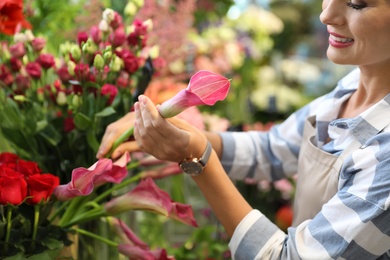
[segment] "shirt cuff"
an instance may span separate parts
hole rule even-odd
[[[231,239],[229,243],[229,247],[232,255],[234,256],[237,249],[241,241],[247,232],[253,225],[254,223],[264,216],[259,210],[253,209],[243,218],[234,231]]]

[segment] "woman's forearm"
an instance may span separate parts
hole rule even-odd
[[[242,196],[236,188],[222,167],[215,151],[213,151],[207,165],[202,174],[193,178],[204,195],[216,216],[224,227],[228,235],[231,237],[236,227],[241,221],[252,209],[252,208]]]

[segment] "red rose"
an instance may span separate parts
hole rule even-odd
[[[41,67],[39,63],[35,62],[29,62],[26,66],[26,70],[29,75],[33,78],[35,79],[39,79],[41,76]]]
[[[0,153],[0,166],[1,164],[2,163],[16,163],[19,158],[18,155],[12,153],[4,152],[2,153]]]
[[[31,28],[31,26],[25,19],[23,15],[23,0],[1,0],[0,3],[0,32],[9,35],[14,35],[20,27]]]
[[[40,54],[37,60],[37,61],[43,68],[48,69],[55,66],[55,61],[53,55],[49,54]]]
[[[31,161],[19,160],[17,163],[16,170],[26,176],[30,176],[41,173],[41,169],[39,167],[37,163]]]
[[[32,198],[27,199],[27,203],[35,205],[42,201],[46,202],[48,198],[52,195],[54,188],[58,186],[60,181],[58,177],[51,174],[36,174],[31,176],[27,179],[28,189],[28,196],[32,196]]]
[[[108,102],[107,100],[108,105],[111,105],[116,96],[118,92],[118,90],[115,85],[109,84],[104,84],[101,90],[101,94],[105,96],[109,96]]]
[[[26,197],[27,195],[27,185],[26,181],[22,178],[3,176],[4,177],[0,177],[0,204],[2,205],[6,205],[9,203],[13,205],[18,205],[22,203]]]

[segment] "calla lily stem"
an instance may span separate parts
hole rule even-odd
[[[88,236],[98,240],[110,246],[114,247],[118,247],[118,244],[114,242],[113,241],[97,235],[93,233],[87,231],[83,229],[78,228],[74,228],[74,230],[80,234]]]
[[[125,141],[131,136],[133,135],[134,131],[134,127],[132,127],[126,131],[114,142],[112,147],[108,153],[107,153],[105,157],[108,158],[110,158],[114,150],[121,144]]]

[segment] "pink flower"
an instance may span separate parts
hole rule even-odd
[[[96,185],[97,186],[109,182],[116,183],[120,183],[127,175],[126,164],[130,161],[130,157],[128,153],[126,153],[117,161],[112,164],[112,160],[104,158],[99,160],[93,165],[87,169],[82,167],[77,168],[72,171],[72,180],[67,184],[58,186],[54,191],[55,196],[61,201],[68,200],[74,197],[81,196],[86,196],[92,193]]]
[[[105,205],[105,209],[107,213],[111,215],[115,215],[131,210],[147,210],[167,216],[172,208],[171,201],[170,197],[168,193],[162,190],[154,183],[152,179],[148,178],[148,179],[143,180],[131,191],[110,201]]]
[[[85,32],[79,32],[77,36],[77,41],[80,47],[82,47],[82,44],[86,42],[87,42],[88,38],[88,34]]]
[[[117,29],[110,35],[110,40],[111,42],[114,47],[121,46],[126,40],[126,35],[124,30],[125,29],[121,27]]]
[[[45,39],[40,37],[37,37],[33,39],[31,43],[32,47],[34,50],[34,51],[38,52],[42,50],[45,46],[46,45],[46,41]]]
[[[9,47],[9,50],[12,56],[16,58],[21,58],[26,54],[26,50],[24,44],[21,42],[19,42],[14,44]]]
[[[186,89],[182,90],[178,93],[172,98],[162,103],[158,108],[161,115],[166,118],[175,116],[191,106],[202,105],[214,105],[217,101],[225,99],[228,93],[230,86],[230,81],[226,78],[220,75],[206,70],[202,70],[193,75],[190,80],[189,84]]]
[[[96,44],[97,42],[97,44],[101,42],[102,38],[102,33],[99,29],[98,26],[92,26],[90,29],[90,33],[91,37]]]
[[[36,62],[29,62],[26,66],[26,70],[29,75],[33,78],[35,79],[39,79],[41,76],[42,71],[41,68],[40,64]]]
[[[50,54],[40,54],[37,60],[37,61],[43,68],[48,69],[55,66],[55,63],[54,56]]]
[[[136,246],[140,248],[147,249],[148,249],[148,245],[136,236],[136,235],[122,220],[112,217],[107,217],[107,219],[109,223],[114,230],[115,234],[118,236],[123,244],[127,244]]]
[[[169,215],[169,218],[171,218],[183,223],[189,225],[196,227],[198,227],[198,226],[195,219],[194,218],[193,212],[191,206],[185,204],[174,202],[172,204],[172,210]]]

